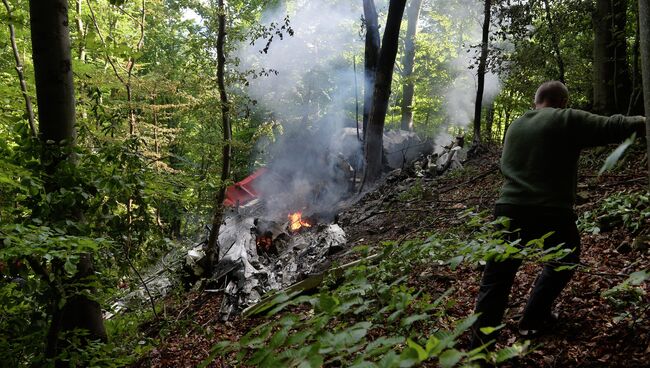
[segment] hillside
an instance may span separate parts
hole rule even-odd
[[[219,320],[220,292],[195,292],[165,301],[164,319],[146,327],[146,334],[161,341],[136,367],[192,367],[205,360],[215,345],[224,341],[243,341],[233,351],[223,350],[209,366],[233,366],[237,350],[249,359],[247,365],[272,365],[290,356],[307,357],[318,351],[323,360],[312,357],[311,366],[348,366],[375,359],[380,366],[404,360],[409,349],[422,354],[404,364],[415,364],[422,359],[424,366],[471,364],[471,355],[463,353],[468,343],[468,333],[457,326],[472,313],[480,279],[481,266],[469,258],[459,264],[457,256],[472,239],[483,237],[501,182],[497,166],[499,152],[491,152],[438,179],[414,178],[405,173],[390,176],[388,180],[339,216],[339,222],[348,235],[348,248],[334,264],[342,264],[389,248],[388,257],[372,260],[350,269],[340,278],[328,278],[318,291],[284,303],[273,316],[237,317],[225,323]],[[532,341],[528,353],[516,360],[507,360],[503,366],[541,367],[576,366],[640,367],[646,364],[650,355],[650,331],[648,285],[619,287],[623,291],[604,293],[626,280],[629,273],[650,268],[648,246],[637,239],[648,232],[648,199],[642,190],[647,183],[642,146],[635,146],[615,170],[598,177],[597,172],[611,148],[584,152],[580,162],[578,215],[582,236],[582,265],[558,301],[561,322],[551,334]],[[498,346],[507,347],[519,341],[516,321],[540,266],[534,262],[525,262],[516,279]],[[438,350],[423,347],[443,331],[449,331],[454,338]],[[327,349],[322,344],[346,332],[348,336]],[[381,290],[385,287],[392,296],[385,299]],[[260,331],[260,325],[269,324],[269,331]],[[388,352],[402,353],[399,361]],[[338,332],[324,339],[329,331]]]

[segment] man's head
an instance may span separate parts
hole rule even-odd
[[[562,82],[556,81],[547,81],[540,85],[535,94],[535,105],[536,109],[545,107],[562,108],[566,107],[568,100],[568,89]]]

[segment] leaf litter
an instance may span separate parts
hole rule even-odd
[[[557,301],[561,322],[553,332],[532,342],[533,351],[517,360],[503,363],[503,367],[646,367],[650,359],[650,311],[647,307],[634,311],[632,318],[616,319],[626,310],[607,301],[602,293],[626,280],[624,275],[650,268],[650,253],[646,250],[624,250],[620,246],[637,236],[647,234],[650,229],[646,220],[634,234],[621,226],[596,234],[582,232],[582,265]],[[349,247],[377,244],[389,240],[398,241],[408,238],[425,238],[432,233],[448,233],[457,231],[466,220],[463,216],[468,207],[478,211],[491,211],[503,180],[494,166],[500,156],[498,150],[493,150],[469,162],[464,168],[435,179],[413,177],[406,172],[397,174],[342,214],[339,222],[350,238]],[[195,367],[209,355],[212,347],[221,341],[237,341],[251,329],[265,322],[264,317],[236,318],[224,323],[218,319],[222,293],[192,292],[182,296],[182,302],[169,296],[164,302],[165,318],[146,327],[148,334],[160,341],[159,345],[137,363],[134,367]],[[647,178],[642,150],[633,146],[616,169],[601,175],[596,174],[607,152],[595,150],[583,154],[580,162],[578,216],[598,209],[602,201],[616,193],[643,193],[647,187]],[[452,286],[455,303],[449,310],[449,315],[437,322],[444,328],[451,326],[448,316],[461,320],[472,313],[481,275],[481,268],[461,263],[453,271],[432,261],[414,269],[404,282],[408,285],[422,287],[442,293]],[[527,262],[522,265],[514,283],[498,346],[507,346],[520,339],[517,333],[517,320],[541,265]],[[648,281],[641,283],[640,305],[650,306]],[[310,313],[306,305],[289,307],[278,315]],[[217,357],[209,367],[228,367],[227,359]],[[369,330],[368,336],[377,339],[383,336],[380,327]],[[343,252],[340,261],[353,260],[354,252]],[[461,339],[466,349],[470,338],[467,333]],[[453,362],[455,354],[449,353],[447,362]],[[416,325],[421,322],[415,317],[410,323]],[[424,366],[436,366],[426,361]]]

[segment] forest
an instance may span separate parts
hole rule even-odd
[[[650,109],[650,0],[2,0],[0,34],[0,329],[0,367],[642,367],[650,362],[650,123],[643,118]],[[540,324],[525,325],[544,277],[558,287]],[[522,130],[528,116],[570,116],[563,128]],[[556,222],[575,230],[575,238],[565,237]],[[507,202],[533,192],[529,202]],[[566,288],[556,275],[568,275]]]

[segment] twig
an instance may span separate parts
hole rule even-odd
[[[155,307],[155,303],[153,298],[148,287],[147,283],[145,282],[140,274],[133,264],[128,255],[124,255],[129,265],[136,274],[137,276],[141,282],[145,290],[148,295],[152,308],[153,313],[156,319],[160,319],[156,311]]]
[[[356,56],[353,56],[353,65],[354,77],[355,99],[355,111],[356,127],[357,139],[361,142],[362,140],[360,136],[359,129],[359,108],[358,91],[358,87],[356,67]],[[355,171],[355,175],[356,177],[356,173]]]
[[[610,277],[615,277],[626,278],[630,276],[630,275],[622,273],[612,273],[600,272],[588,271],[590,270],[587,270],[592,268],[593,267],[585,264],[579,263],[577,265],[576,271],[579,272],[583,273],[597,276]],[[567,263],[563,263],[566,265],[573,265],[575,264]],[[556,263],[562,264],[561,262],[553,262]]]
[[[397,210],[384,210],[373,212],[365,217],[354,223],[358,224],[368,219],[377,215],[382,214],[400,212],[430,212],[433,210],[429,209],[401,209]]]
[[[15,30],[13,24],[13,16],[7,0],[2,0],[8,14],[8,26],[10,34],[10,39],[15,61],[15,69],[17,73],[20,84],[22,94],[25,100],[26,110],[27,110],[29,126],[33,137],[37,137],[38,136],[35,122],[34,113],[30,97],[27,92],[27,88],[23,71],[23,65],[20,59],[15,37]]]
[[[186,306],[182,309],[181,310],[178,314],[175,320],[175,322],[179,322],[178,321],[183,314],[192,304],[196,299],[196,297],[193,299],[188,301]]]
[[[125,84],[125,81],[121,75],[120,75],[114,62],[110,56],[107,49],[107,45],[99,27],[93,8],[91,4],[90,0],[86,0],[93,24],[104,49],[105,56],[108,62],[111,66],[113,70],[115,75],[122,84]]]
[[[474,177],[464,182],[460,183],[456,185],[445,188],[438,191],[439,194],[445,193],[471,183],[480,179],[487,176],[498,169],[498,165],[494,165],[492,168],[488,169]]]
[[[615,273],[599,272],[589,271],[593,266],[581,263],[574,263],[557,261],[553,261],[549,263],[552,263],[555,267],[555,265],[562,266],[576,266],[575,271],[583,273],[597,276],[610,277],[615,277],[626,278],[630,276],[629,274],[619,273]]]
[[[643,181],[647,180],[647,177],[639,177],[637,178],[629,179],[627,180],[610,183],[605,183],[600,185],[601,187],[618,186],[616,185],[626,184]]]

